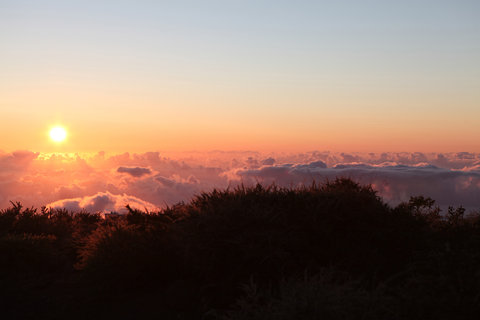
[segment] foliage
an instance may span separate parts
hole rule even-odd
[[[360,285],[358,281],[351,280],[335,273],[330,270],[323,270],[315,276],[306,275],[302,278],[281,279],[278,291],[274,292],[270,289],[260,289],[255,283],[251,282],[244,286],[245,295],[237,301],[236,309],[218,317],[225,320],[241,320],[246,319],[257,320],[272,320],[303,319],[307,320],[322,319],[372,319],[399,319],[399,311],[392,296],[388,296],[380,287],[373,290],[367,290]]]
[[[370,186],[362,186],[349,179],[338,179],[327,183],[293,188],[270,186],[239,187],[202,193],[187,203],[180,203],[159,212],[143,212],[127,207],[129,213],[123,216],[112,214],[102,217],[96,213],[79,212],[74,214],[65,210],[25,208],[18,202],[0,212],[0,303],[5,317],[17,318],[40,315],[51,318],[115,317],[119,318],[160,316],[164,318],[188,319],[211,318],[240,319],[289,319],[298,316],[304,319],[420,319],[434,317],[438,319],[470,319],[472,314],[480,314],[480,214],[467,215],[463,207],[450,208],[444,215],[431,198],[417,196],[393,208],[384,203]]]

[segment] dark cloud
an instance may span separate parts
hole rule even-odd
[[[151,174],[151,170],[149,168],[135,167],[119,167],[117,170],[117,172],[122,173],[126,173],[134,177],[140,177],[146,175]]]
[[[177,183],[173,180],[169,179],[162,176],[157,176],[154,178],[164,186],[167,187],[172,187]]]
[[[262,161],[262,165],[273,165],[275,163],[275,159],[271,157],[268,158],[263,160]]]

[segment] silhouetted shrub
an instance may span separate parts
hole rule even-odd
[[[117,219],[104,223],[92,232],[85,240],[79,251],[79,259],[76,268],[85,272],[88,277],[104,290],[129,289],[162,286],[172,279],[179,276],[175,275],[178,271],[175,253],[168,240],[166,231],[159,228],[151,228],[155,225],[132,224],[132,216],[129,215],[121,219]]]
[[[324,319],[372,319],[399,319],[398,304],[393,297],[386,295],[380,287],[370,291],[365,290],[358,282],[338,275],[328,270],[313,276],[306,276],[302,279],[294,278],[287,280],[281,280],[278,290],[259,288],[253,281],[244,286],[245,295],[236,302],[234,309],[223,315],[217,315],[218,319],[233,320],[274,320],[301,319],[309,320]]]
[[[334,264],[363,272],[365,268],[382,268],[393,259],[397,261],[399,253],[408,255],[413,246],[407,235],[414,224],[399,224],[396,216],[376,195],[370,187],[362,187],[349,180],[341,179],[323,186],[314,186],[298,189],[266,188],[259,185],[253,188],[241,187],[231,191],[214,191],[208,194],[202,194],[184,208],[189,214],[189,218],[184,220],[179,230],[184,233],[184,250],[191,255],[186,259],[194,259],[192,264],[197,267],[204,277],[210,275],[217,277],[222,275],[226,277],[239,276],[243,278],[248,275],[257,274],[263,278],[271,276],[276,278],[283,273],[302,272],[305,267],[317,268]]]
[[[143,212],[129,207],[126,215],[111,214],[103,218],[97,213],[80,212],[74,214],[66,210],[23,208],[20,203],[12,203],[12,207],[0,211],[0,304],[4,315],[12,314],[18,319],[27,309],[40,310],[57,318],[69,316],[82,305],[86,305],[86,315],[76,314],[80,318],[90,318],[102,307],[103,314],[121,318],[125,310],[133,314],[141,306],[142,314],[187,319],[216,314],[230,319],[293,318],[355,319],[359,318],[424,319],[433,316],[437,319],[470,319],[471,314],[480,314],[480,214],[467,215],[462,207],[450,208],[444,215],[431,199],[419,195],[393,208],[384,203],[370,186],[362,186],[349,179],[338,179],[323,184],[292,188],[257,185],[202,193],[187,203],[178,203],[159,212]],[[251,284],[246,294],[241,288],[247,283]],[[299,280],[305,273],[317,275]],[[234,301],[241,303],[232,310]],[[221,311],[230,309],[228,316]]]
[[[57,266],[58,261],[56,256],[55,245],[56,237],[51,235],[14,234],[9,234],[0,238],[0,268],[3,277],[7,276],[10,277],[20,273],[30,273],[37,274],[54,270]]]

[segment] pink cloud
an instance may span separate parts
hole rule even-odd
[[[480,155],[472,153],[378,153],[336,153],[325,151],[317,151],[289,154],[285,153],[233,152],[201,152],[166,154],[155,152],[136,154],[125,153],[116,155],[108,155],[102,152],[95,154],[41,154],[28,151],[19,151],[11,153],[0,153],[0,208],[8,207],[10,201],[20,201],[23,205],[39,207],[46,204],[62,203],[71,208],[100,208],[103,204],[108,210],[123,207],[118,195],[127,195],[157,207],[162,207],[190,199],[196,194],[216,188],[224,188],[238,184],[273,183],[285,186],[308,184],[314,180],[320,182],[342,176],[350,177],[363,183],[371,183],[387,201],[393,204],[407,200],[412,194],[430,196],[443,205],[463,205],[472,208],[480,209]]]

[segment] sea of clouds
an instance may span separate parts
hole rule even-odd
[[[233,187],[239,184],[250,185],[260,183],[268,185],[274,183],[280,186],[295,186],[334,179],[338,177],[348,177],[365,184],[371,184],[388,203],[395,205],[415,195],[431,196],[441,208],[445,209],[449,206],[463,206],[470,210],[480,210],[480,154],[464,152],[456,153],[343,153],[316,151],[292,154],[285,153],[231,152],[216,151],[212,152],[168,153],[151,152],[136,154],[129,153],[109,155],[102,152],[95,154],[46,154],[27,151],[17,151],[10,153],[0,152],[0,208],[10,207],[10,201],[21,203],[25,206],[66,208],[73,211],[86,210],[90,212],[126,212],[125,205],[144,210],[154,211],[169,205],[190,200],[194,195],[217,188]]]

